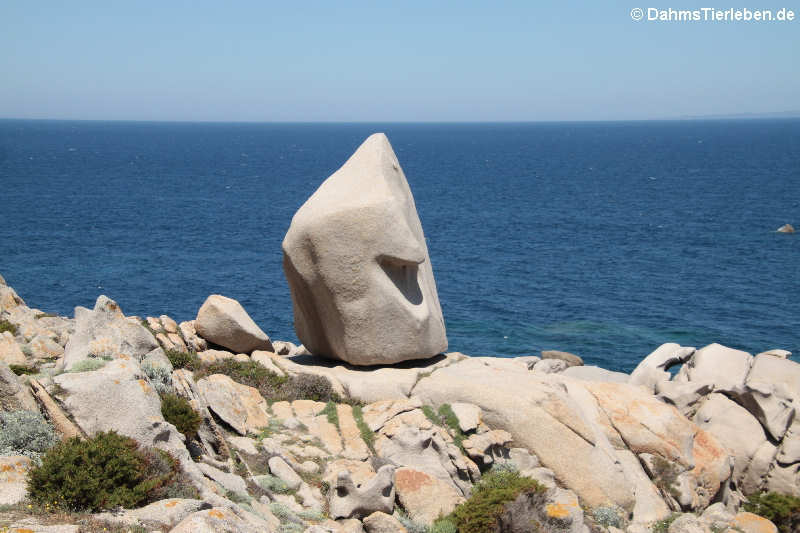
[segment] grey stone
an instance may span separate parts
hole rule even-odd
[[[727,347],[714,343],[696,351],[686,365],[689,380],[698,383],[709,383],[714,385],[715,389],[720,392],[734,391],[743,386],[753,361],[753,357],[749,353]]]
[[[620,372],[611,371],[595,366],[573,366],[564,370],[561,375],[580,380],[601,382],[620,383],[628,383],[630,375]]]
[[[560,373],[567,369],[569,365],[566,361],[559,359],[543,359],[533,365],[532,372],[539,374],[545,374]]]
[[[10,369],[6,363],[0,361],[0,411],[8,411],[21,410],[38,411],[38,406],[29,388],[22,385],[15,374]]]
[[[472,404],[460,402],[452,402],[451,408],[456,416],[457,417],[460,429],[464,432],[469,432],[475,430],[480,422],[480,417],[481,413],[480,408]]]
[[[776,230],[776,231],[780,233],[784,233],[788,234],[795,233],[795,229],[792,225],[787,223],[782,226]]]
[[[276,456],[269,459],[268,463],[271,473],[285,482],[290,489],[297,490],[303,482],[299,475],[280,457]]]
[[[425,239],[410,189],[396,157],[385,135],[375,134],[368,138],[342,167],[324,182],[296,213],[283,242],[284,270],[292,295],[296,331],[299,339],[310,352],[358,365],[390,364],[406,360],[427,358],[443,352],[447,347],[445,328]]]
[[[671,377],[668,371],[671,367],[688,361],[695,351],[695,347],[682,347],[675,343],[665,343],[660,346],[639,363],[630,376],[630,383],[636,385],[642,385],[652,391],[657,383],[663,381],[669,381]]]
[[[224,347],[238,353],[250,353],[255,350],[262,350],[273,351],[273,347],[267,334],[263,332],[247,313],[238,301],[221,295],[210,295],[199,310],[194,324],[197,334],[208,341]]]
[[[363,525],[367,533],[408,533],[407,529],[395,518],[389,514],[382,512],[375,512],[363,519]]]
[[[216,507],[190,514],[171,530],[170,533],[260,533],[273,530],[266,522],[256,523],[246,519],[244,513],[238,513],[230,507]]]
[[[791,357],[792,353],[789,351],[781,349],[772,349],[760,353],[756,355],[756,359],[757,358],[762,355],[768,355],[782,359],[788,359]]]
[[[738,482],[742,480],[755,453],[767,441],[767,437],[758,421],[745,409],[725,396],[717,393],[709,395],[693,419],[698,426],[714,435],[734,457],[734,477]]]
[[[204,475],[221,485],[225,489],[241,495],[246,495],[248,494],[246,482],[243,478],[235,474],[225,472],[215,467],[205,463],[197,463],[198,468],[202,471]]]
[[[541,352],[542,360],[553,359],[565,361],[569,367],[576,366],[582,366],[584,363],[581,357],[577,355],[568,352],[556,350],[546,350]]]
[[[75,308],[76,325],[75,330],[66,345],[62,363],[65,370],[69,370],[77,363],[92,357],[108,357],[117,358],[123,355],[140,361],[159,345],[151,332],[137,321],[126,319],[117,303],[102,294],[97,300],[93,310],[80,307]]]
[[[360,486],[356,486],[348,470],[340,470],[335,481],[329,492],[329,501],[330,515],[332,519],[347,518],[360,518],[378,511],[389,513],[393,513],[395,496],[394,479],[395,466],[383,465],[373,478]]]
[[[31,459],[25,456],[19,455],[13,455],[9,456],[0,456],[0,505],[15,505],[25,500],[28,494],[27,487],[27,473],[31,466]]]
[[[698,517],[692,514],[687,513],[680,516],[669,525],[668,533],[710,533],[709,529],[702,523]]]

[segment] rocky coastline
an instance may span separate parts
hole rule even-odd
[[[795,503],[800,496],[800,366],[784,350],[770,349],[755,355],[716,344],[698,348],[667,343],[657,347],[629,374],[584,365],[580,356],[555,350],[512,358],[479,357],[446,351],[446,334],[424,237],[408,186],[385,136],[372,136],[298,213],[284,243],[284,267],[293,298],[298,337],[313,348],[272,339],[235,299],[211,294],[194,319],[178,323],[169,316],[128,317],[113,299],[99,295],[93,309],[77,307],[73,317],[55,316],[31,307],[0,276],[0,532],[58,533],[86,531],[152,532],[411,533],[549,532],[560,533],[762,533],[791,531],[800,521],[774,523],[757,513],[759,498],[769,493]],[[121,496],[107,479],[93,479],[84,466],[98,457],[84,448],[115,443],[159,473],[158,484],[134,471],[138,485]],[[50,486],[66,470],[86,485],[67,476],[63,486]]]

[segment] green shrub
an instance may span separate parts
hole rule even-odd
[[[77,373],[93,371],[97,370],[103,367],[107,364],[110,359],[104,358],[91,358],[80,361],[72,366],[68,372]]]
[[[472,496],[465,502],[456,507],[448,518],[456,527],[459,533],[484,533],[493,529],[496,525],[497,519],[503,511],[506,503],[512,501],[522,493],[543,493],[546,489],[533,479],[521,476],[517,471],[509,469],[490,470],[473,488]]]
[[[361,437],[368,447],[373,453],[375,452],[374,447],[375,434],[365,422],[363,416],[363,411],[361,406],[357,405],[353,407],[353,416],[360,431]]]
[[[161,411],[166,421],[172,424],[189,439],[195,438],[202,419],[200,415],[194,410],[188,400],[174,394],[166,394],[161,397]]]
[[[334,425],[339,429],[339,421],[337,408],[337,404],[332,401],[328,401],[324,409],[319,413],[326,415],[328,422]]]
[[[57,443],[59,439],[53,427],[37,412],[20,410],[21,411],[0,412],[0,455],[24,455],[36,460],[45,452]]]
[[[781,533],[792,533],[800,531],[800,499],[791,495],[772,492],[752,494],[744,504],[745,510],[768,519],[776,525]]]
[[[466,438],[466,436],[461,429],[458,419],[450,405],[445,403],[439,407],[438,413],[446,426],[450,428],[454,443],[464,452],[463,442]]]
[[[16,335],[17,331],[17,327],[13,324],[6,320],[0,320],[0,334],[7,331],[11,333],[12,335]]]
[[[25,365],[10,364],[9,367],[12,372],[17,375],[34,375],[38,373],[38,369],[36,367]]]
[[[454,523],[447,518],[440,518],[435,521],[431,526],[429,533],[457,533],[457,529]]]
[[[609,506],[602,506],[593,509],[591,515],[596,523],[605,527],[615,527],[622,530],[624,522],[619,509]]]
[[[186,494],[193,492],[190,481],[180,469],[178,461],[163,450],[140,448],[134,440],[111,431],[99,433],[84,441],[76,437],[55,445],[42,458],[42,464],[29,472],[28,487],[30,499],[39,504],[48,504],[71,510],[99,511],[120,506],[129,508],[146,504],[179,492]]]
[[[150,365],[150,363],[146,363],[141,366],[143,371],[156,391],[161,395],[172,393],[172,385],[171,372],[167,367]]]
[[[223,374],[228,376],[236,382],[256,388],[263,397],[270,402],[281,401],[293,401],[299,399],[307,399],[324,402],[332,401],[337,402],[341,399],[335,394],[329,381],[323,376],[303,374],[288,377],[275,375],[257,361],[237,361],[231,357],[205,365],[201,365],[195,368],[195,380],[214,374]]]
[[[196,354],[172,350],[165,350],[165,354],[171,363],[174,369],[180,369],[185,368],[192,371],[196,370],[202,367],[202,363]]]
[[[269,474],[258,476],[257,481],[258,485],[265,490],[273,493],[284,494],[290,492],[288,485],[284,481],[277,477]]]
[[[655,522],[652,526],[652,533],[667,533],[671,524],[679,517],[681,516],[681,513],[672,513],[670,516],[662,520]]]

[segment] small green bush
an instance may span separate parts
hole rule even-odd
[[[171,372],[167,367],[159,366],[155,366],[148,363],[144,363],[141,368],[156,391],[161,395],[172,393],[172,385]]]
[[[57,443],[59,439],[52,425],[45,421],[43,417],[37,412],[20,410],[21,411],[0,412],[0,455],[24,455],[36,460],[45,452]]]
[[[772,492],[762,492],[750,496],[744,504],[744,509],[749,512],[759,515],[773,522],[781,533],[792,533],[800,531],[800,499],[791,495]]]
[[[596,523],[607,528],[611,526],[622,530],[624,522],[620,510],[614,507],[606,506],[603,506],[592,509],[592,517]]]
[[[195,380],[214,374],[223,374],[228,376],[236,382],[256,388],[263,397],[269,402],[282,401],[293,401],[299,399],[307,399],[324,402],[339,402],[340,398],[335,393],[328,379],[322,376],[307,374],[296,375],[288,377],[275,375],[257,361],[238,361],[228,358],[194,368]]]
[[[291,492],[288,486],[284,481],[277,477],[269,474],[265,474],[257,477],[257,482],[263,489],[272,493],[284,494]]]
[[[337,404],[331,401],[328,401],[324,409],[319,413],[326,415],[328,422],[334,425],[339,429],[339,420],[337,408]]]
[[[11,333],[12,335],[16,335],[17,331],[17,327],[13,324],[6,320],[0,320],[0,334],[7,331]]]
[[[440,518],[435,521],[431,526],[429,533],[457,533],[458,530],[453,522],[446,518]]]
[[[472,496],[465,502],[456,507],[448,518],[456,527],[459,533],[484,533],[493,529],[496,525],[497,519],[503,511],[506,503],[512,501],[522,493],[543,493],[546,489],[533,479],[522,476],[517,471],[509,469],[490,470],[473,488]]]
[[[363,411],[361,406],[357,405],[353,407],[353,416],[359,429],[362,439],[373,453],[375,452],[374,447],[375,434],[365,422],[363,416]]]
[[[161,411],[166,421],[172,424],[183,434],[190,439],[195,438],[202,419],[200,415],[194,410],[188,400],[174,394],[166,394],[161,397]]]
[[[202,363],[196,354],[172,350],[165,350],[165,354],[171,363],[174,369],[181,369],[185,368],[189,370],[194,371],[202,367]]]
[[[91,358],[80,361],[72,366],[69,371],[71,373],[77,373],[93,371],[97,370],[103,367],[108,363],[109,359],[103,358]]]
[[[439,407],[438,413],[446,426],[450,428],[454,443],[464,452],[463,442],[466,438],[466,436],[463,432],[460,427],[459,421],[452,408],[450,405],[445,403]]]
[[[9,367],[12,372],[18,376],[23,375],[34,375],[38,373],[38,369],[36,367],[25,365],[10,364]]]
[[[76,437],[55,445],[42,458],[42,464],[29,471],[28,488],[30,498],[36,503],[53,505],[75,511],[97,511],[119,507],[131,508],[164,498],[168,494],[196,492],[174,458],[163,450],[140,448],[135,441],[112,431],[99,433],[84,441]]]
[[[681,516],[681,513],[672,513],[670,516],[662,520],[655,522],[652,526],[652,533],[667,533],[671,524],[678,518]]]

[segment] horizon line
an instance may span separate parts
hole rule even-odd
[[[362,124],[472,124],[531,124],[576,123],[609,123],[654,122],[703,121],[770,120],[788,120],[800,118],[800,110],[796,111],[734,114],[705,115],[653,118],[625,119],[561,119],[539,120],[421,120],[417,121],[403,120],[357,120],[353,121],[337,120],[221,120],[142,119],[48,118],[14,117],[0,117],[0,121],[78,122],[90,122],[107,123],[111,122],[128,123],[165,123],[188,124],[273,124],[277,125]]]

